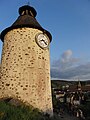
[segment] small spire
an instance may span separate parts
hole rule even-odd
[[[78,90],[81,90],[81,83],[79,79],[78,80]]]
[[[28,0],[27,3],[28,6],[30,6],[30,1]]]

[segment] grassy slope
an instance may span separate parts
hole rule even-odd
[[[24,106],[26,105],[22,104],[18,106],[13,105],[8,102],[0,101],[0,120],[58,120],[58,118],[56,117],[50,118],[42,113],[41,112],[40,113],[38,109],[34,109],[33,107]]]

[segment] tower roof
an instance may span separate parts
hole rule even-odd
[[[46,30],[42,28],[40,24],[37,22],[36,18],[35,18],[37,14],[36,10],[32,7],[27,5],[23,6],[19,8],[19,13],[20,15],[17,19],[12,25],[1,32],[1,36],[0,37],[2,41],[4,41],[4,37],[6,33],[13,29],[25,27],[33,28],[38,29],[42,31],[47,34],[50,40],[52,39],[52,37],[50,33]]]

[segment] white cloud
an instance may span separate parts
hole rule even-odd
[[[82,78],[86,79],[84,78],[89,79],[90,77],[90,65],[89,61],[88,63],[85,63],[81,64],[81,59],[79,58],[74,58],[72,57],[73,53],[72,50],[68,50],[64,52],[61,56],[61,58],[53,62],[53,64],[51,66],[51,77],[53,78],[68,79],[79,78],[84,79]]]
[[[62,62],[66,62],[70,59],[72,55],[72,51],[70,50],[68,50],[64,52],[61,56],[61,60]]]
[[[73,54],[72,50],[68,50],[66,51],[62,54],[60,59],[54,61],[52,65],[51,64],[51,68],[54,68],[59,70],[62,71],[66,70],[72,67],[77,65],[79,63],[80,59],[78,58],[73,58],[72,55]],[[77,64],[76,65],[76,63],[77,63]]]

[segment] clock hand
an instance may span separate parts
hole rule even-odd
[[[42,38],[41,42],[42,40],[47,46],[47,44]]]
[[[42,38],[41,41],[44,41]]]
[[[48,44],[44,41],[44,42],[46,45]]]

